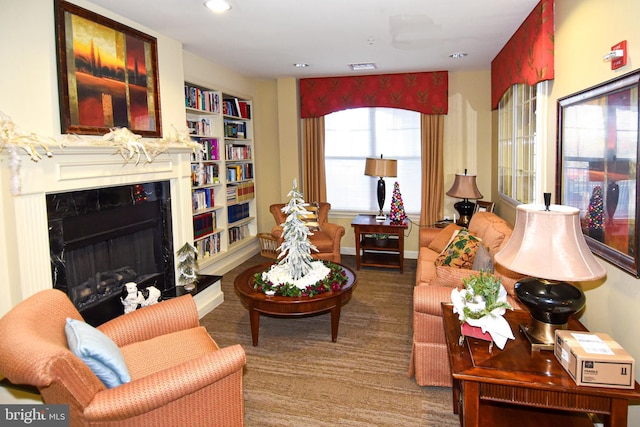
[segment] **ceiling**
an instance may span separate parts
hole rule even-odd
[[[204,0],[89,0],[95,4],[182,43],[184,49],[248,77],[263,78],[340,76],[345,75],[449,70],[456,71],[488,69],[492,60],[540,0],[254,0],[229,0],[233,8],[225,14],[217,15],[203,6]],[[378,68],[371,71],[352,72],[347,64],[374,62]],[[463,59],[453,59],[448,56],[457,52],[468,53]],[[307,68],[295,68],[294,63],[308,63]]]

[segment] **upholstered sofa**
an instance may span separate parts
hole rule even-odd
[[[415,376],[417,383],[422,386],[451,386],[452,382],[443,327],[441,307],[441,302],[451,302],[451,289],[463,286],[463,279],[479,272],[472,269],[440,265],[436,266],[435,262],[440,254],[448,245],[455,231],[462,229],[453,223],[444,228],[426,227],[420,229],[419,244],[419,254],[417,262],[416,285],[414,289],[413,312],[413,341],[409,372],[409,376]],[[512,233],[512,228],[508,223],[493,213],[479,212],[472,216],[468,229],[469,233],[481,240],[490,257],[489,264],[493,264],[492,260],[496,253],[504,247]],[[514,293],[514,285],[521,276],[509,271],[498,265],[493,265],[495,275],[499,277],[508,293],[508,301],[516,308],[520,308]]]

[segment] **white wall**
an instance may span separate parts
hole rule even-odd
[[[640,66],[640,32],[637,27],[640,14],[640,3],[635,0],[618,0],[611,2],[596,0],[556,1],[555,34],[555,75],[548,115],[550,128],[547,138],[548,161],[546,173],[548,182],[555,183],[556,123],[556,99],[563,97],[632,71]],[[587,298],[587,308],[581,319],[590,330],[607,333],[616,340],[640,362],[640,341],[638,337],[637,326],[640,322],[640,281],[607,262],[601,261],[607,271],[607,278],[603,283],[583,284]],[[603,62],[602,57],[614,44],[627,39],[629,49],[627,66],[613,72],[609,63]],[[628,426],[640,426],[640,406],[630,406]],[[640,369],[636,374],[636,378],[640,378]],[[552,188],[546,191],[556,191]]]

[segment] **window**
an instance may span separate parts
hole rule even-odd
[[[542,82],[532,86],[522,84],[514,85],[503,95],[498,107],[498,191],[504,196],[516,202],[525,203],[533,203],[542,198],[541,190],[542,160],[540,135],[544,134],[544,114],[536,114],[545,110],[540,103],[546,102],[547,82]]]
[[[327,198],[333,210],[378,212],[377,193],[377,183],[378,179],[364,175],[365,161],[366,157],[382,157],[398,160],[398,178],[385,177],[386,189],[384,210],[388,215],[395,181],[398,182],[405,210],[409,214],[416,214],[420,212],[421,196],[421,174],[420,113],[406,110],[387,108],[358,108],[336,112],[325,116],[325,162],[327,185]]]

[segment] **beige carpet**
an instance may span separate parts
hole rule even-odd
[[[296,319],[286,319],[261,316],[259,346],[252,347],[248,314],[232,288],[235,276],[250,266],[270,260],[258,255],[225,275],[221,283],[226,301],[202,319],[202,323],[222,348],[240,342],[248,355],[244,378],[246,423],[247,427],[278,426],[459,426],[458,417],[452,413],[451,388],[419,387],[407,374],[411,345],[412,290],[415,277],[415,260],[406,260],[404,275],[395,270],[364,268],[357,272],[358,282],[351,301],[343,307],[337,343],[331,341],[330,314]],[[343,256],[343,263],[355,271],[355,257]]]

